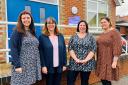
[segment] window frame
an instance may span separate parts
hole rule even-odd
[[[99,29],[99,12],[100,14],[99,9],[99,2],[103,2],[106,1],[107,4],[104,5],[107,5],[106,10],[107,8],[106,12],[106,16],[108,16],[109,11],[108,13],[108,8],[109,4],[108,6],[108,0],[104,0],[105,1],[102,0],[94,0],[96,1],[92,0],[87,0],[87,7],[86,5],[87,9],[87,14],[86,15],[88,24],[90,23],[88,22],[89,20],[88,14],[92,12],[92,13],[96,13],[96,26],[92,26],[90,27],[97,28],[98,27]],[[95,11],[93,10],[89,10],[88,5],[89,7],[89,2],[96,3],[96,7],[97,7]]]
[[[41,1],[43,0],[29,0],[31,1],[43,3],[55,5],[59,5],[59,0],[56,0],[56,2],[52,2],[45,0]]]

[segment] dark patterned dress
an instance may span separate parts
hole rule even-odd
[[[38,38],[33,37],[30,33],[29,31],[26,32],[27,36],[25,37],[23,37],[22,45],[21,49],[20,58],[21,67],[23,70],[23,72],[21,73],[16,72],[14,67],[13,66],[11,80],[11,85],[30,85],[34,83],[38,80],[41,80],[41,73],[40,58],[39,51],[38,49],[39,43],[37,39]]]
[[[74,51],[78,59],[82,60],[86,58],[89,52],[91,51],[95,53],[96,51],[96,41],[91,34],[88,33],[84,38],[78,38],[80,37],[76,34],[70,38],[69,43],[69,48],[68,46],[69,51],[72,50]],[[70,56],[69,66],[69,70],[80,71],[84,71],[84,72],[86,71],[90,71],[94,69],[95,67],[95,61],[96,60],[92,59],[85,64],[80,64],[76,63]]]

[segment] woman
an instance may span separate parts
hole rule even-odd
[[[91,71],[95,68],[95,61],[93,57],[95,52],[96,52],[96,42],[92,35],[88,33],[88,25],[86,21],[82,20],[78,23],[77,28],[77,33],[73,36],[70,38],[68,48],[70,56],[69,64],[68,68],[69,66],[69,69],[67,77],[67,85],[75,85],[75,81],[78,74],[80,73],[81,81],[81,85],[89,85],[89,83],[88,82]]]
[[[37,80],[41,80],[41,71],[40,58],[38,46],[39,46],[39,42],[36,37],[35,33],[35,29],[33,19],[30,13],[26,11],[22,11],[19,16],[17,26],[16,24],[16,28],[13,33],[11,37],[10,44],[11,51],[10,53],[13,59],[12,63],[13,65],[11,79],[11,85],[29,85],[34,84]]]
[[[42,70],[43,73],[46,74],[46,85],[60,85],[61,81],[62,71],[66,70],[66,48],[64,39],[63,35],[59,33],[56,22],[52,17],[50,17],[46,19],[45,25],[43,29],[43,33],[39,38],[40,46],[40,50]]]
[[[121,37],[119,33],[120,32],[117,32],[113,27],[112,29],[112,25],[110,19],[108,17],[105,17],[101,18],[101,26],[103,30],[103,33],[98,37],[97,42],[98,49],[97,50],[97,64],[96,73],[99,78],[100,78],[103,85],[111,85],[111,81],[114,80],[118,80],[119,76],[119,74],[118,69],[119,71],[117,64],[118,58],[121,54]]]

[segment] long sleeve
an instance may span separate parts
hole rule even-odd
[[[63,54],[64,52],[63,59],[64,60],[63,64],[65,67],[67,63],[67,59],[66,48],[64,37],[62,35],[63,43],[63,47],[64,45],[63,52],[64,50]]]
[[[120,56],[122,51],[121,41],[121,37],[119,33],[120,32],[115,31],[113,34],[113,55],[116,56]]]
[[[45,65],[44,57],[43,52],[43,45],[42,38],[43,37],[39,36],[39,50],[40,54],[41,66],[44,67]]]
[[[21,66],[20,63],[20,48],[18,48],[22,46],[19,46],[20,44],[19,45],[20,41],[18,32],[14,31],[12,34],[10,41],[10,50],[11,48],[10,54],[12,58],[12,63],[15,67],[16,68],[20,67]]]

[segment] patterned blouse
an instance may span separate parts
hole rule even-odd
[[[78,59],[82,60],[86,58],[89,52],[91,51],[95,53],[96,51],[96,41],[92,35],[88,33],[84,38],[78,38],[80,37],[76,34],[70,38],[68,48],[69,51],[72,50],[74,51]],[[95,67],[95,59],[94,58],[90,60],[85,64],[79,64],[74,61],[75,60],[70,57],[69,64],[69,70],[80,71],[90,71],[94,69]]]

